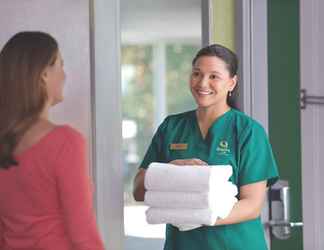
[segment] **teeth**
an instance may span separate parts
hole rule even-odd
[[[210,91],[198,90],[197,92],[202,95],[209,95],[213,93],[214,92]]]

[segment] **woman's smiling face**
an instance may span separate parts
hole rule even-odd
[[[193,96],[198,106],[204,108],[213,107],[218,107],[227,106],[227,97],[229,92],[233,90],[235,86],[237,81],[236,76],[231,77],[230,73],[224,61],[218,57],[214,56],[200,56],[197,60],[193,66],[191,75],[190,80],[190,88]]]

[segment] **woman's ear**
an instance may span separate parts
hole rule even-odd
[[[41,79],[44,84],[47,84],[48,80],[48,70],[46,67],[41,74]]]
[[[230,91],[233,91],[236,85],[237,85],[238,79],[237,75],[236,75],[232,77],[230,85]]]

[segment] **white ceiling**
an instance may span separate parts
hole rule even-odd
[[[157,41],[175,41],[179,40],[190,43],[192,42],[199,43],[201,39],[201,0],[121,0],[121,18],[122,40],[123,43],[151,43]]]

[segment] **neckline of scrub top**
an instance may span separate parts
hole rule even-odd
[[[228,114],[232,113],[233,108],[231,108],[228,110],[220,116],[214,120],[208,129],[208,130],[205,137],[203,137],[203,135],[199,125],[197,114],[197,110],[193,110],[193,116],[195,129],[197,130],[199,135],[199,139],[204,142],[207,142],[211,129],[218,123],[226,117],[227,117]]]

